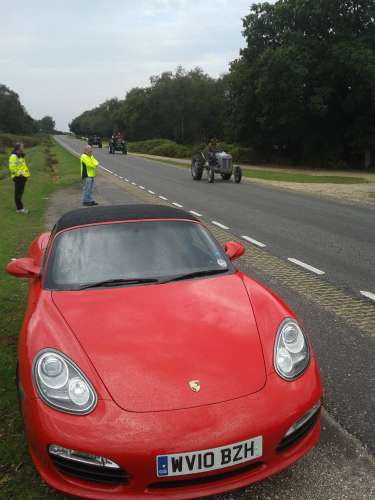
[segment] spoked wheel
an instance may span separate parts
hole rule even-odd
[[[226,181],[230,179],[231,175],[231,173],[225,173],[220,175],[223,177],[221,178]]]
[[[207,178],[209,183],[213,183],[214,181],[214,177],[215,179],[214,175],[215,175],[214,169],[213,167],[209,167],[208,170]]]
[[[235,167],[234,168],[234,179],[235,183],[240,183],[242,178],[242,171],[241,167],[237,166]]]
[[[198,160],[194,159],[193,158],[191,165],[191,174],[193,179],[196,180],[201,180],[203,172],[203,168],[200,164]]]

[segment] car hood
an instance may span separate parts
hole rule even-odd
[[[245,396],[261,390],[267,380],[262,349],[253,313],[247,292],[240,275],[236,274],[156,285],[149,285],[78,291],[60,291],[52,293],[53,301],[82,345],[114,401],[124,410],[140,412],[171,410],[211,404]],[[190,388],[190,381],[199,381],[200,389],[197,393]]]

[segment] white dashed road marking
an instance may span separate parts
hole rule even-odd
[[[179,204],[180,203],[173,202],[172,204],[177,207],[179,208],[183,208],[183,205]]]
[[[145,190],[145,187],[140,185],[138,187],[143,190]]]
[[[249,242],[253,244],[262,248],[266,247],[266,245],[265,244],[254,239],[249,237],[250,236],[242,235],[241,237],[248,242]]]
[[[219,222],[215,221],[211,221],[212,223],[213,224],[221,228],[222,229],[227,230],[230,228],[224,225]]]
[[[168,198],[165,197],[160,195],[159,198],[165,201],[168,201]]]
[[[325,273],[325,272],[301,261],[297,259],[292,258],[288,258],[289,261],[306,269],[319,275],[324,275]]]
[[[361,294],[367,298],[371,299],[371,300],[375,301],[375,294],[367,291],[360,291]]]
[[[198,217],[202,217],[203,215],[199,213],[192,210],[190,210],[190,213]]]
[[[151,191],[153,190],[148,190],[148,194],[149,193],[153,195],[155,195],[155,192]]]
[[[137,184],[135,182],[131,182],[132,185],[136,186]]]

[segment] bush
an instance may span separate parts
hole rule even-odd
[[[11,134],[0,134],[0,148],[12,148],[15,143],[19,142],[23,143],[26,148],[33,147],[41,143],[44,138],[43,136],[36,135],[32,136],[28,136]]]
[[[205,150],[208,145],[203,143],[194,145],[182,145],[170,140],[164,139],[152,139],[152,140],[133,142],[129,143],[129,151],[139,153],[176,158],[191,158],[194,153]],[[250,148],[243,147],[238,145],[219,142],[218,145],[220,149],[232,155],[235,162],[252,163],[263,163],[267,160],[262,154]]]

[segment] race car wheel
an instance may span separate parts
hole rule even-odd
[[[203,172],[203,168],[201,166],[198,161],[193,159],[192,162],[191,166],[191,170],[192,178],[195,180],[201,180]]]
[[[209,183],[213,183],[214,181],[215,176],[215,172],[213,167],[212,167],[208,169],[208,174],[207,178]]]
[[[234,169],[234,180],[236,183],[240,183],[242,178],[242,171],[241,167],[237,166]]]
[[[221,174],[222,178],[222,179],[226,181],[230,179],[231,175],[231,173],[224,173],[226,174]]]

